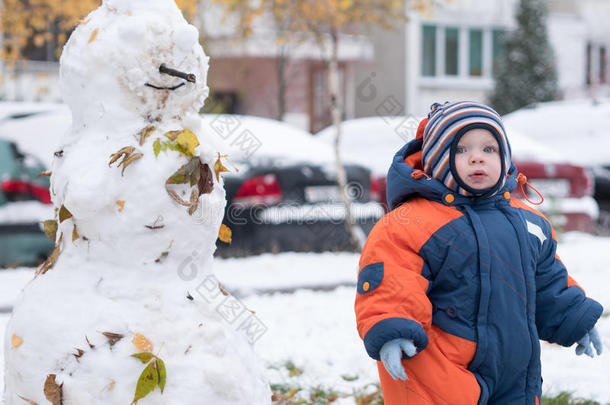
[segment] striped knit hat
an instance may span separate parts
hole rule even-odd
[[[502,121],[498,113],[489,107],[479,103],[467,101],[441,104],[436,103],[432,105],[424,131],[422,151],[422,164],[425,172],[443,183],[447,187],[457,193],[464,195],[488,196],[493,195],[504,186],[506,174],[511,165],[511,151]],[[490,131],[499,143],[502,167],[500,179],[496,185],[486,190],[475,190],[464,183],[457,174],[454,162],[455,150],[459,140],[466,131],[477,128],[482,128]]]

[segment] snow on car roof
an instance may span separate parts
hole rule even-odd
[[[407,142],[415,137],[418,124],[420,120],[410,117],[386,116],[379,116],[375,117],[361,118],[344,121],[342,127],[341,154],[346,157],[370,168],[377,175],[386,175],[395,153]],[[524,135],[511,127],[506,127],[514,159],[543,162],[566,162],[567,160],[562,154]],[[319,140],[329,145],[333,145],[335,134],[335,128],[331,126],[315,134]]]
[[[274,163],[278,165],[305,162],[325,164],[334,163],[334,153],[331,147],[317,139],[308,132],[286,123],[271,119],[253,116],[237,115],[210,115],[203,115],[203,131],[210,136],[217,149],[222,153],[228,153],[232,160],[253,162],[259,159],[273,159]]]
[[[551,146],[563,152],[569,162],[582,165],[600,164],[605,165],[610,164],[610,105],[610,99],[585,100],[576,100],[541,103],[518,110],[505,116],[504,121],[510,127],[547,146]]]
[[[10,115],[35,113],[33,115],[22,118],[6,118],[0,121],[0,138],[15,142],[20,150],[25,153],[31,154],[43,162],[49,168],[53,159],[53,154],[57,149],[62,135],[71,126],[71,114],[66,105],[60,104],[53,105],[47,104],[36,105],[35,103],[28,103],[24,106],[13,105],[6,109],[0,106],[1,112],[12,110],[13,112],[5,116],[9,117]],[[26,108],[29,104],[31,109]],[[46,108],[48,106],[53,108]]]

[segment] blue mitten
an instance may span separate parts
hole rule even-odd
[[[575,350],[576,354],[579,355],[585,354],[590,357],[594,357],[593,347],[594,348],[598,356],[602,354],[603,346],[599,334],[596,328],[594,326],[587,334],[577,342],[577,346]]]
[[[394,380],[400,379],[405,380],[408,378],[401,362],[402,358],[402,352],[404,352],[407,356],[412,357],[416,354],[416,349],[412,340],[402,338],[398,338],[385,343],[380,350],[380,358],[385,368]]]

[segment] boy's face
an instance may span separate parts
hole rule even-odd
[[[463,182],[474,189],[480,190],[492,187],[498,182],[502,171],[501,164],[500,149],[497,141],[490,131],[480,128],[468,130],[460,139],[457,146],[455,156],[455,167],[460,178]]]

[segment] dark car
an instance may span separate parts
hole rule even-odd
[[[209,115],[204,117],[204,130],[219,144],[218,149],[228,152],[238,171],[233,171],[224,175],[227,203],[226,213],[223,223],[233,230],[232,244],[219,244],[218,254],[222,256],[235,256],[263,252],[344,250],[349,248],[349,238],[345,225],[345,211],[341,202],[337,181],[333,149],[327,145],[316,140],[312,135],[293,126],[274,120],[249,116]],[[352,214],[358,224],[366,234],[383,214],[382,207],[371,199],[371,171],[364,166],[347,162],[344,166],[347,178],[348,192],[352,201]]]
[[[48,211],[52,215],[52,209],[48,209],[40,205],[50,205],[49,182],[47,177],[41,177],[40,173],[46,169],[37,159],[20,151],[15,143],[0,139],[0,266],[33,265],[38,263],[46,258],[53,248],[53,243],[49,240],[41,229],[39,213]]]

